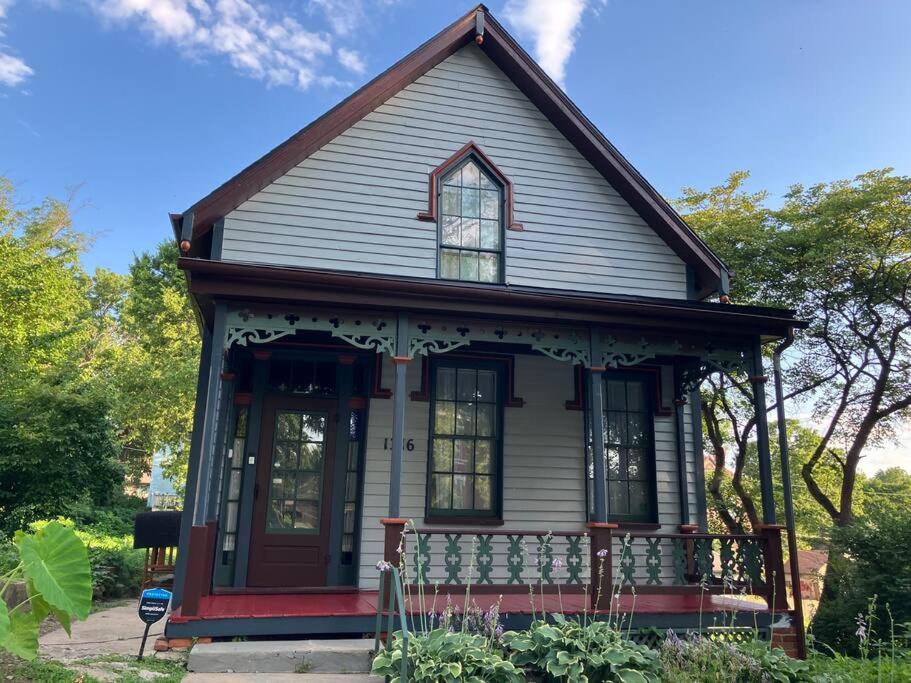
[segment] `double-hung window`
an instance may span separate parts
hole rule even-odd
[[[440,360],[432,363],[431,434],[428,468],[427,513],[429,517],[472,517],[497,518],[500,514],[502,403],[501,369],[496,362],[471,362]]]
[[[442,278],[490,283],[498,283],[503,281],[503,227],[504,197],[503,186],[471,155],[441,178],[439,215],[440,219],[439,235],[440,251],[439,271]]]
[[[655,498],[655,458],[654,435],[655,378],[651,373],[628,371],[609,372],[602,373],[603,391],[604,451],[609,517],[610,521],[657,522],[657,512]],[[588,464],[589,483],[593,482],[593,466]],[[589,488],[590,508],[594,494]]]

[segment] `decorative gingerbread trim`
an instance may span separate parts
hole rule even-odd
[[[513,183],[498,168],[474,141],[470,141],[431,172],[429,176],[428,199],[428,210],[417,214],[418,221],[437,222],[438,218],[437,207],[437,197],[439,193],[440,178],[470,155],[474,155],[491,174],[504,186],[504,208],[506,229],[512,231],[524,231],[523,225],[514,221],[513,211],[514,195]]]

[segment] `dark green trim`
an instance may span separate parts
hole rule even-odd
[[[757,431],[757,445],[763,517],[763,523],[769,525],[776,524],[776,515],[774,499],[774,487],[771,463],[765,390],[765,382],[761,342],[758,338],[754,344],[752,358],[752,378],[754,411]]]
[[[254,358],[252,373],[252,398],[248,416],[246,451],[244,455],[242,491],[240,501],[236,545],[234,580],[234,587],[245,587],[248,569],[253,517],[254,497],[254,489],[256,481],[256,461],[258,457],[263,405],[268,379],[269,361]]]
[[[685,403],[678,402],[684,400],[680,370],[675,367],[674,372],[674,387],[673,394],[675,402],[674,409],[675,435],[675,448],[677,459],[678,481],[678,489],[680,508],[680,524],[690,525],[689,493],[688,488],[685,422]]]
[[[181,215],[180,239],[179,241],[187,240],[192,242],[193,236],[194,211],[190,210]]]
[[[401,362],[395,364],[393,395],[392,449],[390,465],[390,482],[388,516],[394,518],[399,517],[400,509],[401,484],[403,465],[404,439],[404,425],[405,403],[407,391],[407,363]],[[407,315],[401,313],[397,314],[396,357],[407,357],[409,340]]]
[[[600,373],[588,372],[589,396],[589,420],[591,427],[591,451],[593,470],[594,522],[606,522],[609,514],[609,499],[607,493],[607,481],[605,463],[603,381]],[[599,332],[594,329],[590,329],[590,351],[592,362],[601,362],[602,354]],[[587,484],[588,470],[588,462],[583,473]]]
[[[352,395],[353,365],[340,365],[336,366],[336,384],[338,388],[338,400],[336,432],[336,448],[331,497],[332,504],[330,519],[329,546],[330,561],[327,570],[327,584],[332,586],[347,585],[348,581],[342,580],[343,568],[341,564],[341,545],[342,541],[348,454],[349,449],[350,399]]]
[[[229,426],[233,426],[233,412],[234,380],[221,380],[221,398],[218,412],[216,441],[214,450],[215,458],[213,464],[213,470],[208,497],[207,521],[218,521],[221,517],[219,512],[222,508],[222,493],[224,485],[225,470],[231,468],[224,468],[227,445],[227,437],[230,432]]]
[[[505,425],[504,409],[508,389],[507,384],[507,369],[505,360],[451,357],[431,357],[429,369],[429,405],[425,494],[425,521],[432,520],[443,523],[464,518],[481,519],[492,521],[502,520],[503,498],[503,433]],[[432,508],[430,499],[432,468],[432,447],[435,436],[434,423],[436,400],[436,377],[438,367],[445,367],[494,371],[496,375],[496,389],[495,418],[496,422],[495,451],[492,455],[491,473],[495,480],[491,488],[492,502],[492,510],[452,510]]]
[[[223,247],[224,231],[225,218],[220,218],[213,225],[210,254],[210,258],[213,260],[221,260]]]
[[[172,606],[176,607],[181,604],[185,577],[189,543],[190,529],[192,525],[193,508],[197,479],[199,475],[199,458],[202,439],[202,428],[205,409],[205,390],[211,359],[212,336],[210,331],[203,328],[202,335],[193,424],[188,461],[188,472],[186,481],[178,551],[173,588]]]
[[[209,507],[209,495],[214,465],[216,441],[215,437],[218,424],[219,403],[217,399],[225,350],[224,343],[226,336],[226,318],[227,308],[224,302],[216,302],[215,307],[209,368],[205,390],[205,405],[199,461],[199,478],[197,479],[193,510],[193,526],[202,526],[206,524]]]
[[[705,477],[704,448],[702,422],[702,403],[700,390],[696,389],[690,392],[691,420],[691,425],[693,436],[696,497],[697,511],[697,522],[701,532],[707,532],[708,528]]]

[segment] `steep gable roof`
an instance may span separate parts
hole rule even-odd
[[[685,262],[694,268],[699,293],[703,295],[726,287],[728,273],[724,264],[660,195],[596,128],[495,19],[483,5],[479,5],[323,115],[242,171],[180,215],[173,215],[172,220],[181,240],[193,240],[207,233],[215,222],[291,169],[422,75],[473,40],[487,55],[541,111],[674,251]]]

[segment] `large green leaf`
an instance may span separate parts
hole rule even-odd
[[[47,616],[52,613],[60,623],[66,632],[68,636],[71,636],[71,616],[66,612],[51,606],[44,599],[38,591],[34,588],[33,584],[30,580],[27,584],[30,600],[29,604],[33,615],[37,623],[42,623]]]
[[[90,568],[86,548],[73,531],[56,522],[51,522],[33,535],[22,536],[18,541],[25,576],[50,607],[82,619],[88,616],[91,606],[92,592]]]
[[[620,669],[617,673],[618,678],[624,683],[648,683],[647,680],[643,674],[637,671],[630,669]]]
[[[6,603],[4,600],[2,595],[0,595],[0,643],[3,643],[9,632],[10,628],[10,620]]]
[[[24,659],[31,661],[37,656],[38,644],[38,623],[31,613],[18,611],[9,614],[10,627],[4,639],[0,639],[0,646],[12,653]]]

